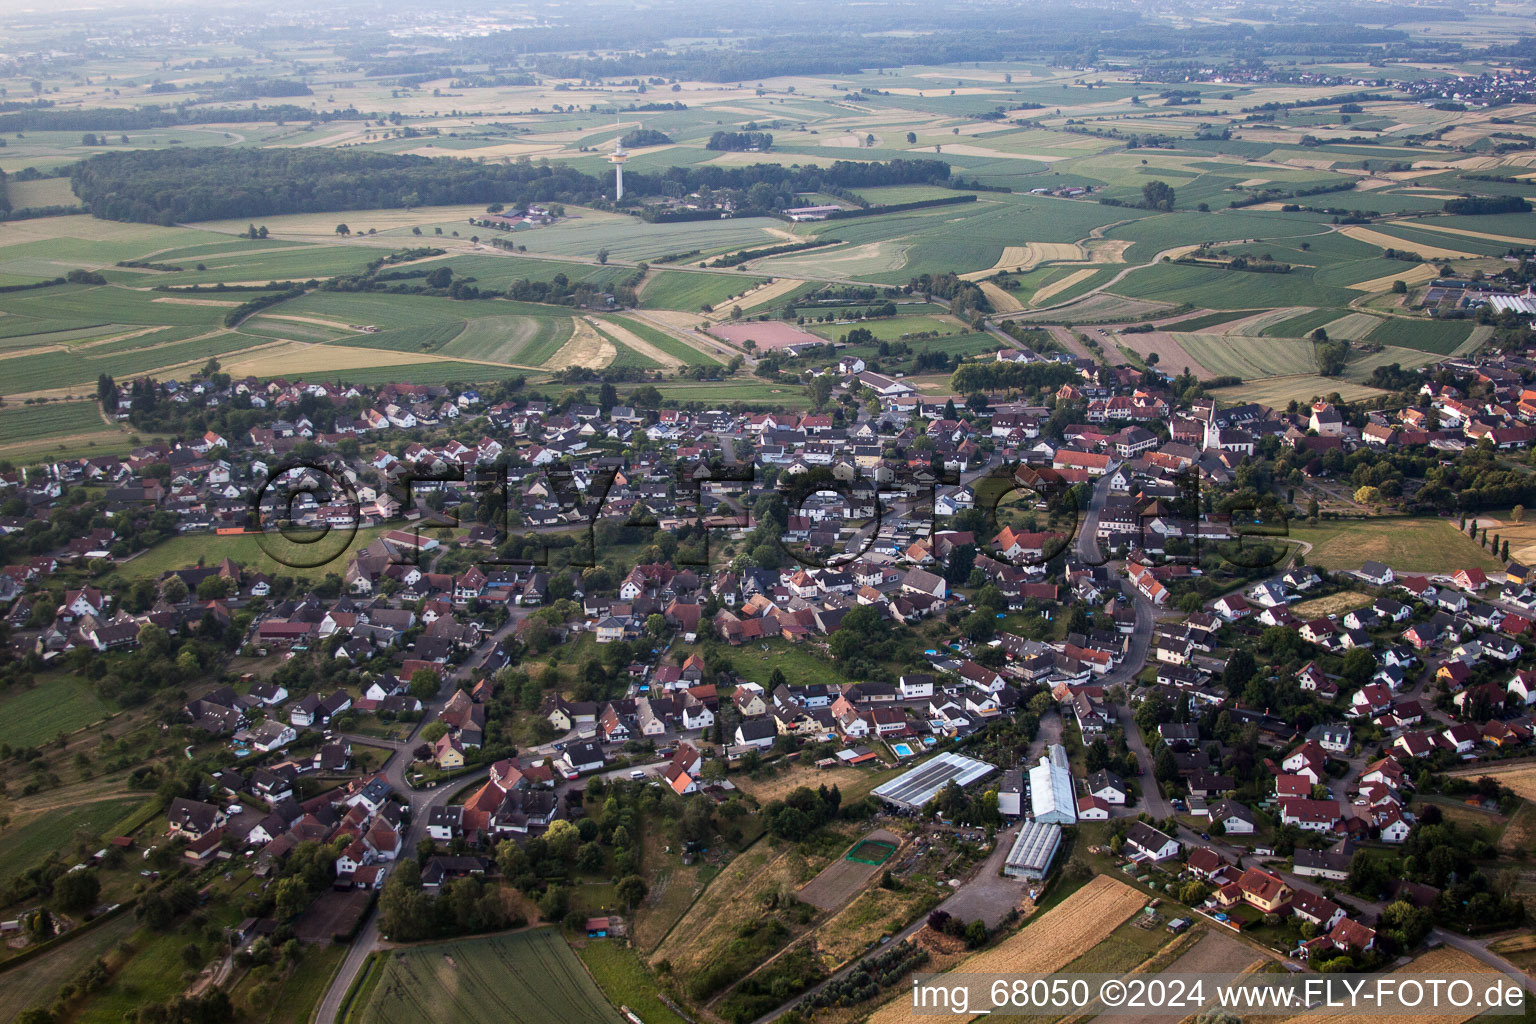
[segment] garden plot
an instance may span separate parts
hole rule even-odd
[[[882,829],[873,831],[862,839],[841,858],[831,863],[799,890],[799,899],[824,911],[831,911],[852,899],[889,860],[894,851],[900,847],[902,838],[893,833]],[[870,856],[871,847],[876,852]]]

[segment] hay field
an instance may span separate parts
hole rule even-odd
[[[1425,259],[1473,259],[1482,258],[1477,254],[1445,247],[1427,246],[1388,234],[1357,225],[1353,225],[1341,229],[1341,233],[1353,239],[1375,246],[1384,250],[1389,248],[1416,252]]]
[[[1528,763],[1502,769],[1494,766],[1471,773],[1476,777],[1490,776],[1525,800],[1536,802],[1536,765]]]
[[[1059,970],[1092,948],[1143,907],[1148,899],[1140,892],[1110,876],[1098,875],[1076,892],[994,948],[976,954],[955,967],[954,971],[969,974],[1013,974],[1049,973]],[[913,1012],[911,992],[905,990],[870,1016],[870,1024],[920,1024],[926,1018]]]
[[[1403,280],[1407,285],[1412,286],[1432,279],[1437,276],[1435,268],[1425,264],[1419,264],[1407,268],[1403,272],[1386,275],[1346,286],[1352,290],[1367,292],[1388,291],[1395,280]]]

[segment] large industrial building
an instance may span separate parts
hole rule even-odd
[[[964,788],[994,772],[995,765],[952,752],[944,752],[874,789],[871,795],[902,810],[918,810],[928,803],[951,781]]]
[[[1038,764],[1030,768],[1029,774],[1032,817],[1036,822],[1060,825],[1074,825],[1076,821],[1076,802],[1069,764],[1064,748],[1058,744],[1052,744]]]
[[[1062,830],[1059,824],[1047,823],[1036,820],[1022,823],[1017,837],[1005,861],[1003,872],[1008,877],[1036,880],[1042,879],[1048,871],[1062,841]]]

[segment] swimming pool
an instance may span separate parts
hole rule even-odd
[[[892,748],[896,755],[901,758],[911,757],[914,753],[911,746],[906,743],[892,743]]]

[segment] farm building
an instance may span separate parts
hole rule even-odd
[[[1036,822],[1069,825],[1076,824],[1076,801],[1067,758],[1063,746],[1053,743],[1039,763],[1029,770],[1032,816]]]
[[[1062,830],[1059,824],[1043,822],[1036,820],[1022,823],[1019,833],[1005,861],[1003,872],[1008,877],[1036,880],[1042,879],[1048,871],[1061,842]]]
[[[908,810],[920,809],[936,796],[951,781],[964,788],[996,771],[995,765],[951,752],[944,752],[874,789],[871,795],[897,808]]]

